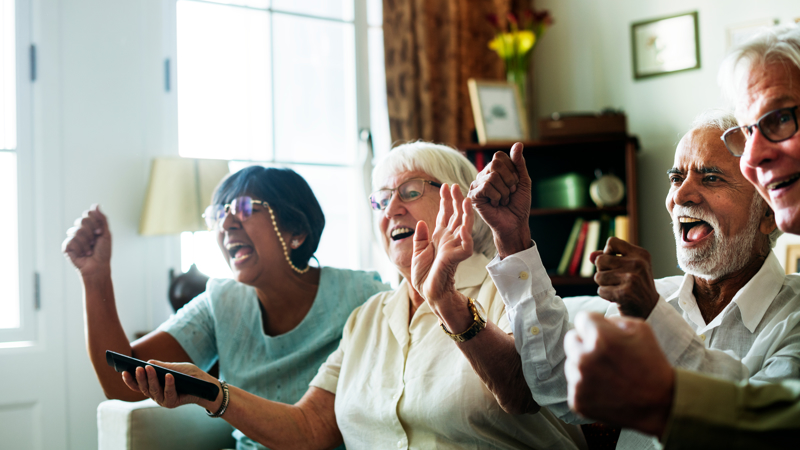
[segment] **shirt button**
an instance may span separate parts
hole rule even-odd
[[[700,335],[699,336],[702,341],[705,341],[706,337],[706,335],[705,334],[702,334]]]
[[[529,276],[528,272],[524,271],[523,271],[519,273],[519,278],[523,280],[527,280]]]
[[[404,446],[404,442],[405,441],[401,440],[397,442],[397,447],[399,448],[403,448]]]
[[[530,333],[533,335],[538,335],[540,331],[540,330],[538,327],[534,326],[530,328]]]
[[[394,400],[398,400],[400,396],[399,394],[395,394],[393,397]]]

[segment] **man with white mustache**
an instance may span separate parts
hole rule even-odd
[[[533,247],[521,250],[487,267],[505,302],[527,383],[536,401],[567,422],[586,421],[567,408],[563,339],[569,328],[567,310],[604,309],[608,317],[617,314],[645,318],[671,365],[735,380],[773,381],[800,375],[800,327],[795,312],[800,310],[800,277],[785,275],[771,248],[779,233],[771,210],[739,171],[738,160],[729,153],[720,137],[724,130],[737,123],[731,114],[712,112],[701,115],[677,147],[674,167],[669,170],[670,191],[666,203],[673,219],[679,265],[687,275],[654,280],[648,251],[613,237],[591,257],[598,269],[595,279],[601,299],[594,297],[574,297],[559,301]],[[526,189],[510,189],[524,177],[506,155],[498,155],[477,179],[470,192],[474,204],[485,198],[478,210],[495,233],[495,241],[504,239],[499,226],[483,210],[490,198],[500,207],[511,207],[517,195],[523,195]],[[617,449],[656,448],[655,439],[632,430],[623,430]],[[501,190],[491,188],[502,183]],[[512,276],[526,271],[526,276]]]

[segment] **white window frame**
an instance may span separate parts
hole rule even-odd
[[[369,56],[369,29],[375,27],[368,24],[367,0],[352,0],[354,5],[353,18],[355,46],[356,110],[356,128],[352,131],[358,134],[356,140],[358,147],[357,159],[351,164],[312,164],[275,160],[275,149],[272,150],[273,159],[268,161],[253,160],[248,162],[270,165],[311,165],[321,167],[345,167],[363,170],[367,175],[371,172],[374,157],[373,150],[365,139],[367,135],[364,131],[371,131],[371,118]],[[165,98],[164,110],[167,123],[164,139],[165,148],[170,149],[170,153],[178,154],[178,115],[176,63],[177,59],[177,13],[176,8],[177,0],[164,0],[164,47],[165,59],[169,60],[170,72],[168,76],[170,89]],[[357,243],[361,269],[377,268],[383,273],[385,269],[385,262],[376,259],[373,240],[365,239]],[[365,174],[364,187],[364,208],[359,210],[360,219],[358,223],[360,236],[373,236],[372,216],[366,199],[370,190],[370,181]],[[279,13],[301,17],[318,18],[314,15],[273,10]],[[322,16],[321,20],[332,20]],[[348,23],[349,21],[334,21]]]
[[[19,347],[30,346],[37,338],[38,308],[35,289],[35,266],[37,250],[35,246],[34,211],[32,207],[34,198],[34,166],[33,144],[32,71],[33,67],[31,51],[32,45],[32,23],[30,0],[15,0],[15,7],[16,115],[17,134],[16,138],[17,172],[18,205],[17,212],[18,234],[19,278],[20,328],[0,329],[0,348]]]

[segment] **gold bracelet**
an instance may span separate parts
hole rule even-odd
[[[217,418],[222,416],[226,412],[229,402],[229,393],[228,384],[224,381],[220,380],[220,388],[221,386],[223,396],[222,403],[218,411],[214,413],[209,412],[211,411],[206,410],[208,416],[213,418]]]

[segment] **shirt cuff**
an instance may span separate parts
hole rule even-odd
[[[675,308],[671,305],[660,295],[655,307],[646,320],[651,327],[664,353],[671,365],[675,364],[688,347],[695,336],[694,332]]]
[[[521,300],[533,297],[552,288],[552,283],[543,265],[535,243],[531,248],[509,256],[502,260],[497,255],[487,266],[487,270],[508,309],[514,309]]]

